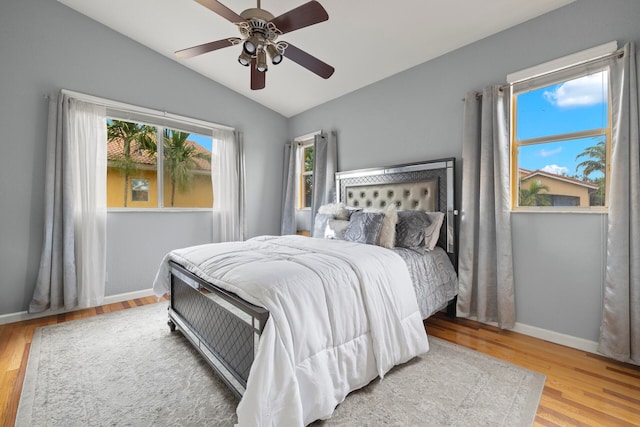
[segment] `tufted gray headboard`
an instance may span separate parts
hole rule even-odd
[[[347,187],[345,199],[343,202],[349,206],[358,207],[371,207],[382,208],[394,203],[399,210],[419,210],[431,212],[438,211],[438,183],[437,179],[431,179],[426,181],[355,186]]]
[[[359,207],[384,207],[390,204],[395,204],[399,210],[405,210],[440,211],[445,213],[445,222],[442,228],[438,244],[448,252],[456,265],[456,255],[455,216],[457,212],[454,208],[454,178],[455,158],[377,168],[340,172],[336,173],[336,182],[337,200],[350,206]]]

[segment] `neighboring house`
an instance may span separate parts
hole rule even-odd
[[[569,206],[590,207],[590,194],[600,187],[596,184],[540,170],[531,171],[520,167],[519,172],[520,184],[521,188],[528,188],[531,182],[535,182],[540,186],[545,186],[549,190],[542,190],[540,194],[547,196],[551,206]]]
[[[158,181],[156,155],[138,148],[137,142],[132,142],[130,156],[137,166],[136,170],[130,174],[126,191],[127,203],[127,208],[158,208]],[[209,161],[198,158],[193,158],[197,169],[193,170],[194,182],[189,192],[181,192],[177,189],[175,190],[173,207],[213,207],[213,198],[211,176],[211,165]],[[119,140],[108,141],[107,152],[107,206],[111,208],[124,207],[125,177],[121,170],[117,169],[116,160],[123,156],[123,145]],[[165,171],[164,178],[164,207],[171,207],[171,179]],[[196,153],[210,154],[208,150],[193,141],[186,142],[196,148]]]

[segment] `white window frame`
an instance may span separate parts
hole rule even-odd
[[[313,176],[313,172],[308,172],[304,171],[304,149],[314,144],[315,140],[315,136],[321,134],[321,131],[317,131],[295,138],[294,141],[295,148],[297,152],[296,157],[296,173],[297,177],[296,181],[297,207],[299,211],[311,210],[311,206],[303,206],[304,198],[304,177],[309,175]]]
[[[595,51],[590,50],[559,59],[527,70],[509,75],[511,103],[511,132],[510,139],[511,161],[511,209],[515,212],[561,212],[584,213],[606,213],[608,209],[609,192],[608,188],[610,172],[611,142],[611,129],[612,125],[611,110],[610,80],[607,93],[608,97],[607,102],[608,107],[607,128],[595,128],[584,131],[550,135],[517,141],[517,95],[529,91],[575,79],[601,71],[609,70],[605,60],[611,53],[611,48],[615,49],[616,41],[596,48],[598,56],[588,61],[585,56]],[[605,183],[605,197],[604,206],[591,206],[587,207],[571,206],[518,206],[520,186],[518,147],[564,141],[597,136],[604,137],[606,148]],[[580,58],[580,63],[569,66],[565,65],[576,59]],[[528,73],[534,74],[529,78],[523,78]],[[554,70],[541,73],[545,68]]]
[[[306,186],[305,181],[306,177],[311,176],[313,181],[313,168],[310,172],[305,170],[305,150],[311,147],[312,149],[314,145],[313,141],[301,144],[300,143],[299,150],[299,157],[298,161],[299,167],[298,169],[299,173],[299,197],[298,206],[299,210],[311,209],[311,206],[305,206],[305,194]]]

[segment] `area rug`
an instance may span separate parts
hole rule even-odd
[[[34,334],[15,426],[232,426],[236,420],[235,411],[238,401],[179,332],[171,333],[166,323],[166,303],[160,303],[36,329]],[[428,353],[390,371],[382,381],[375,380],[364,388],[349,395],[329,420],[317,422],[313,425],[372,426],[530,426],[533,422],[545,379],[542,375],[430,336],[430,349]]]

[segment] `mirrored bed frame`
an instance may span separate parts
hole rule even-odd
[[[269,317],[268,311],[245,301],[234,294],[219,288],[194,275],[175,262],[171,262],[170,304],[168,309],[169,319],[168,323],[172,331],[178,329],[202,355],[220,377],[239,398],[244,394],[251,366],[258,348],[260,335]],[[442,211],[445,215],[445,219],[439,235],[438,245],[445,249],[453,265],[457,270],[457,250],[454,199],[454,180],[455,158],[440,160],[336,173],[337,200],[354,207],[383,207],[389,204],[395,204],[402,210]],[[448,315],[455,315],[455,297],[447,306]]]

